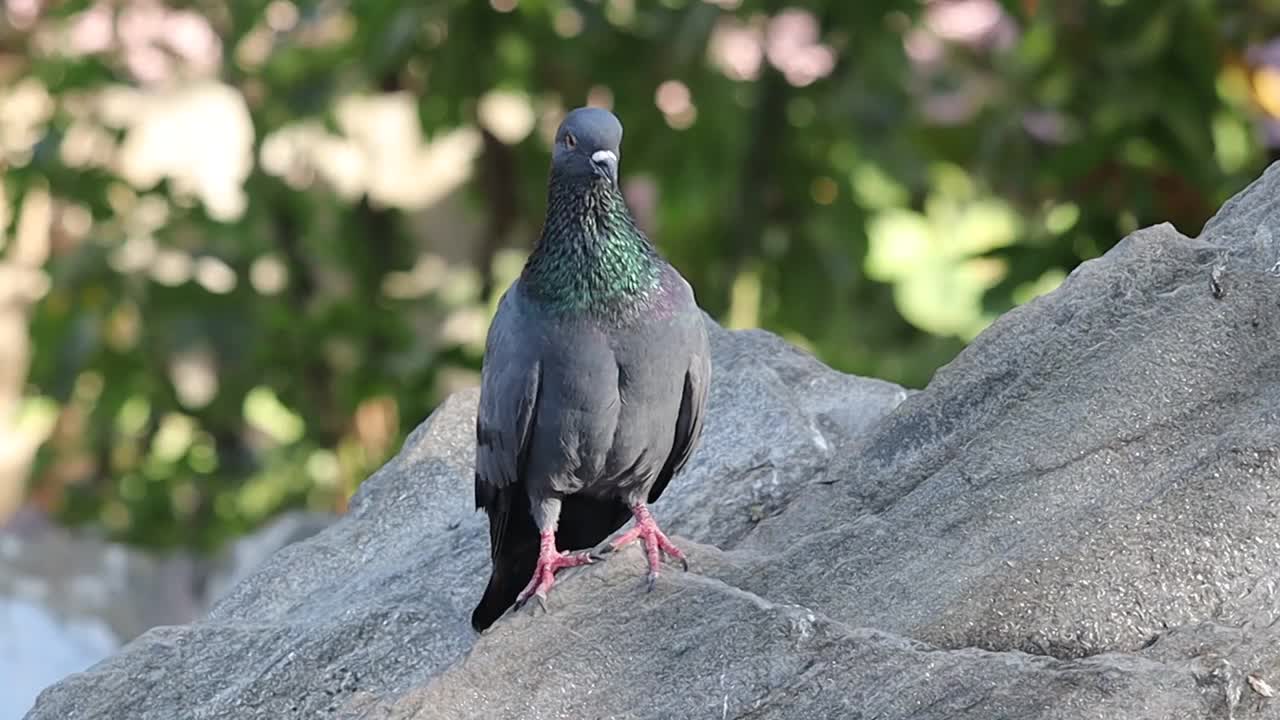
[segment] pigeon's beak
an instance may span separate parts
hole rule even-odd
[[[618,183],[617,172],[618,160],[617,156],[613,151],[607,150],[600,150],[593,153],[591,157],[592,165],[596,174],[607,179],[613,186],[617,187]]]

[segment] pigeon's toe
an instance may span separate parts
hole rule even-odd
[[[614,551],[638,539],[643,545],[649,569],[647,581],[649,592],[654,589],[661,565],[661,560],[664,555],[680,562],[685,572],[690,568],[685,554],[660,529],[645,505],[641,504],[632,508],[636,518],[636,525],[630,529],[611,544],[609,552]]]
[[[556,551],[553,540],[544,544],[531,579],[516,599],[516,606],[521,607],[531,599],[536,599],[545,611],[545,599],[555,581],[555,573],[562,569],[590,564],[595,561],[589,553],[572,554]]]

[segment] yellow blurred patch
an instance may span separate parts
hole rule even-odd
[[[1273,117],[1280,117],[1280,69],[1268,67],[1260,67],[1253,72],[1252,81],[1255,98],[1261,108]]]

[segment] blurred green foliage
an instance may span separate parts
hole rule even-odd
[[[1268,156],[1257,127],[1280,94],[1274,74],[1245,58],[1280,17],[1275,2],[1223,3],[849,0],[461,0],[409,3],[388,0],[196,1],[170,4],[59,2],[28,18],[10,7],[0,44],[6,242],[12,263],[25,241],[49,286],[27,311],[33,353],[16,427],[47,437],[30,473],[31,498],[72,522],[98,524],[120,539],[147,545],[214,547],[286,507],[340,508],[345,498],[451,390],[475,381],[487,317],[540,228],[550,133],[563,110],[588,101],[610,104],[626,125],[622,175],[642,223],[694,284],[703,307],[726,323],[778,331],[839,369],[920,386],[1000,312],[1051,289],[1071,270],[1139,226],[1166,220],[1194,235],[1214,208],[1258,174]]]

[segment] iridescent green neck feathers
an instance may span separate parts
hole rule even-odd
[[[553,310],[610,315],[647,304],[660,286],[662,260],[649,240],[635,224],[619,191],[609,183],[587,178],[558,178],[553,175],[550,183],[547,216],[541,236],[525,267],[522,278],[525,289]]]

